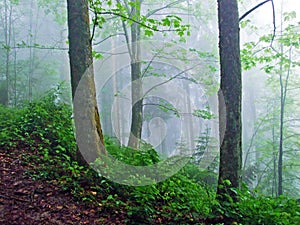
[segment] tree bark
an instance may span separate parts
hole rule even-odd
[[[140,25],[137,23],[133,23],[131,26],[131,54],[132,52],[131,59],[131,84],[132,84],[131,88],[132,114],[130,134],[128,144],[128,146],[135,149],[139,148],[141,137],[142,132],[143,114],[142,84],[141,77],[141,57],[140,36]],[[132,14],[134,18],[138,21],[139,20],[141,7],[140,0],[135,0],[135,6],[132,7]]]
[[[82,164],[92,162],[102,154],[107,154],[104,145],[103,136],[98,109],[96,98],[96,91],[94,79],[93,61],[92,52],[89,17],[88,4],[88,0],[67,0],[68,16],[69,44],[69,53],[71,73],[71,78],[72,94],[74,105],[74,114],[76,129],[87,133],[90,138],[86,145],[87,149],[77,150],[78,161]],[[82,138],[82,134],[76,131],[76,140]],[[91,129],[84,130],[88,126],[84,123],[88,123]],[[80,99],[74,100],[75,96]]]
[[[219,36],[219,48],[221,72],[221,81],[219,95],[219,122],[220,142],[220,160],[218,186],[217,193],[219,197],[223,198],[225,193],[235,198],[235,193],[230,191],[230,188],[240,188],[240,176],[242,163],[241,134],[241,92],[242,88],[241,75],[239,28],[239,24],[238,5],[236,0],[218,0],[218,14]],[[223,142],[221,139],[222,133],[224,133]],[[224,183],[225,180],[229,180],[230,184],[227,182]]]

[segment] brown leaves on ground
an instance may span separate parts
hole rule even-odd
[[[49,225],[88,224],[125,224],[119,218],[115,218],[109,215],[105,215],[101,214],[101,208],[77,202],[73,198],[70,193],[63,192],[60,187],[55,184],[43,181],[35,180],[31,179],[25,172],[25,171],[34,169],[32,165],[28,165],[28,163],[24,163],[22,155],[31,154],[26,150],[12,150],[8,151],[4,150],[0,150],[0,224],[5,225]]]

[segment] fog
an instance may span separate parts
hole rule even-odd
[[[153,36],[143,36],[142,70],[152,67],[145,74],[145,78],[156,77],[162,84],[167,80],[167,86],[162,86],[162,91],[145,95],[142,140],[151,144],[163,158],[178,154],[181,145],[186,145],[189,153],[201,168],[206,169],[218,156],[219,139],[218,126],[217,95],[219,79],[217,12],[216,0],[203,1],[189,0],[170,6],[153,15],[154,19],[160,20],[171,13],[181,17],[183,24],[190,24],[190,36],[184,35],[185,41],[173,31],[154,32]],[[38,97],[64,80],[66,101],[70,103],[70,73],[69,69],[66,6],[65,1],[49,1],[20,0],[17,4],[10,0],[0,2],[0,55],[1,59],[0,72],[0,82],[1,104],[7,96],[9,106],[19,106]],[[286,88],[286,99],[284,125],[284,170],[285,194],[299,197],[300,179],[298,175],[300,164],[297,160],[300,151],[299,126],[299,95],[300,88],[299,65],[278,67],[278,58],[270,63],[264,60],[243,71],[243,105],[242,109],[243,125],[243,160],[244,180],[253,188],[257,188],[266,195],[276,195],[276,177],[274,173],[278,160],[279,124],[282,87]],[[118,140],[120,144],[127,145],[130,130],[131,106],[129,88],[131,84],[130,77],[130,57],[126,48],[126,40],[121,19],[107,15],[102,29],[96,28],[93,41],[93,47],[98,56],[95,60],[95,71],[101,120],[105,135]],[[245,27],[241,27],[241,50],[245,49],[246,43],[253,42],[253,46],[247,50],[253,51],[251,56],[263,57],[265,53],[261,50],[271,46],[277,51],[281,51],[278,39],[290,23],[295,26],[289,30],[290,38],[294,37],[296,43],[300,31],[299,20],[300,10],[296,0],[274,0],[275,12],[274,21],[271,1],[265,4],[253,12],[244,19]],[[146,14],[152,10],[168,5],[173,1],[144,1],[141,14]],[[291,61],[299,62],[299,46],[294,45],[290,49],[287,43],[282,51],[286,56],[290,52]],[[262,1],[247,1],[241,0],[239,6],[240,16]],[[260,37],[274,33],[274,24],[276,27],[274,40],[267,42],[259,41]],[[148,84],[156,85],[156,80],[151,80],[142,87],[146,90]],[[292,14],[288,17],[283,13],[296,11],[295,18]],[[272,65],[271,72],[266,72],[266,66]],[[201,115],[195,116],[196,110],[202,110]],[[209,169],[217,174],[217,166]],[[91,21],[94,16],[91,11]]]

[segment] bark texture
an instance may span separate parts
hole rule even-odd
[[[240,187],[240,177],[242,160],[241,139],[242,138],[241,131],[241,92],[242,88],[241,79],[240,45],[239,34],[239,20],[237,0],[218,0],[219,47],[221,70],[221,82],[219,94],[219,102],[220,138],[224,132],[223,140],[220,144],[220,161],[218,186],[217,195],[222,196],[226,193],[234,197],[234,193],[229,191],[231,187],[238,188]],[[224,180],[229,180],[231,184],[229,185],[224,185]]]

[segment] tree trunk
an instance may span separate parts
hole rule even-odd
[[[94,79],[92,49],[90,37],[90,30],[88,6],[88,0],[67,0],[68,8],[68,18],[69,40],[69,52],[71,72],[71,78],[72,94],[74,105],[74,114],[76,129],[76,137],[77,141],[85,135],[88,135],[89,139],[86,144],[87,149],[78,149],[78,159],[81,164],[86,164],[86,162],[92,162],[106,152],[104,145],[103,137],[97,103],[96,98],[96,91]],[[87,132],[84,134],[78,132],[79,130],[82,132]],[[87,130],[86,127],[92,128]],[[75,95],[76,97],[76,101],[74,101]],[[83,155],[84,159],[80,156]]]
[[[34,66],[34,62],[35,58],[34,49],[31,47],[29,49],[29,61],[28,80],[28,101],[30,101],[31,102],[33,98],[33,80]],[[33,18],[34,2],[35,1],[31,0],[30,5],[30,17],[29,21],[30,25],[29,30],[30,34],[29,41],[29,46],[32,46],[33,46],[35,42],[34,40],[36,37],[35,32],[33,32]]]
[[[235,196],[234,192],[231,192],[229,188],[240,188],[240,177],[242,160],[241,139],[241,92],[242,88],[241,81],[241,71],[240,52],[238,4],[236,0],[226,1],[228,0],[218,0],[219,47],[220,55],[221,77],[221,82],[219,94],[219,127],[220,137],[224,134],[223,140],[220,144],[220,160],[218,186],[217,193],[219,197],[223,198],[225,193],[230,195],[233,197]],[[225,180],[229,180],[230,184],[227,182],[224,183]]]
[[[142,132],[143,114],[143,101],[142,97],[141,64],[141,49],[139,41],[140,41],[140,25],[137,23],[133,23],[131,26],[131,85],[132,83],[131,90],[132,112],[131,126],[129,139],[128,144],[129,147],[137,149],[139,148],[141,137]],[[132,14],[135,19],[139,21],[140,14],[140,10],[141,5],[139,0],[135,0],[135,6],[132,7]]]
[[[5,67],[5,74],[6,82],[4,87],[3,85],[3,91],[2,89],[3,94],[1,97],[1,101],[3,105],[8,105],[9,103],[9,94],[10,74],[10,52],[11,32],[11,21],[12,11],[10,3],[5,0],[4,5],[5,3],[5,22],[4,26],[5,38],[6,51],[5,52],[6,56]]]
[[[276,119],[274,114],[273,113],[273,118],[272,135],[272,142],[273,158],[273,177],[274,175],[272,190],[272,196],[278,196],[277,179],[277,169],[276,171],[277,164],[277,160],[276,145],[275,128]]]
[[[284,129],[284,119],[285,113],[286,97],[289,79],[290,69],[290,64],[285,78],[284,80],[283,73],[283,66],[284,60],[282,56],[282,58],[280,64],[280,69],[279,73],[280,81],[280,121],[279,140],[278,161],[278,195],[282,195],[283,193],[283,151],[284,145],[283,147]],[[283,44],[281,44],[281,54],[283,55]],[[288,59],[291,60],[291,58]]]

